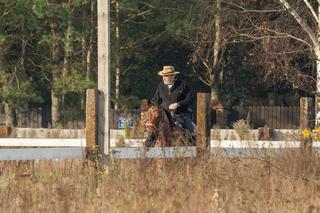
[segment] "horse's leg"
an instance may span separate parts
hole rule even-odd
[[[175,146],[179,147],[184,146],[194,146],[195,144],[195,142],[192,136],[188,130],[185,130],[179,129],[178,128],[173,131],[175,131],[174,136],[176,142]]]
[[[186,146],[186,142],[185,137],[183,133],[180,129],[176,128],[173,131],[172,137],[173,136],[172,146],[177,147],[181,147]]]
[[[156,141],[154,148],[155,147],[159,147],[157,148],[162,147],[162,143],[159,137]]]

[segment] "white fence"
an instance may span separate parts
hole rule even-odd
[[[85,155],[85,151],[86,143],[85,139],[62,139],[26,138],[0,138],[0,160],[33,160],[40,159],[38,160],[49,159],[64,159],[83,158]]]
[[[82,138],[75,139],[71,138],[60,139],[54,138],[0,138],[0,160],[24,160],[47,159],[57,159],[80,158],[85,158],[86,139]],[[211,140],[210,143],[210,150],[213,155],[219,155],[227,157],[232,157],[259,156],[268,154],[279,153],[284,150],[298,150],[300,147],[300,141],[295,140],[287,141],[282,140],[272,141],[264,141],[254,140],[250,141],[232,140],[225,134],[220,134],[227,139]],[[166,148],[151,148],[147,149],[143,147],[143,139],[124,139],[123,131],[115,130],[111,130],[111,142],[110,155],[114,158],[126,159],[147,158],[161,158],[184,157],[195,157],[197,153],[196,147],[182,147],[176,148],[172,147]],[[311,143],[315,152],[320,154],[320,141]],[[116,147],[117,140],[122,140],[124,148]]]

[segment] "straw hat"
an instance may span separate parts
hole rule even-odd
[[[175,75],[181,73],[174,70],[176,69],[172,66],[163,66],[163,70],[159,71],[158,74],[158,75],[163,76]]]

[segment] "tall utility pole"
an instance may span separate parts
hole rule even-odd
[[[110,0],[98,0],[97,8],[98,14],[98,77],[98,88],[99,92],[98,105],[98,142],[100,154],[109,155],[110,139],[109,117],[110,101],[110,83],[111,85],[110,76],[110,22]]]

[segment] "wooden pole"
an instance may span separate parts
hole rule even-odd
[[[314,126],[314,103],[312,98],[310,97],[301,97],[300,100],[300,129],[312,129]]]
[[[98,117],[98,113],[97,109],[98,109],[97,105],[98,99],[98,94],[96,90],[94,89],[88,89],[86,92],[86,148],[92,150],[92,149],[96,149],[98,142],[97,136],[98,130],[98,123],[97,121]]]
[[[98,102],[98,135],[99,153],[103,155],[109,155],[110,139],[110,130],[109,126],[110,124],[109,120],[110,102],[110,39],[110,0],[98,0],[97,8],[98,12],[98,87],[99,93]]]
[[[312,98],[310,97],[301,97],[300,100],[300,129],[305,131],[309,131],[307,130],[308,128],[311,132],[313,128],[315,123],[314,112],[314,103]],[[312,136],[306,136],[306,135],[302,137],[301,144],[302,152],[307,156],[309,156],[312,152]]]
[[[98,168],[98,149],[97,151],[98,139],[98,91],[94,89],[87,89],[86,94],[86,147],[85,151],[86,157],[86,161],[84,161],[84,165],[86,165],[88,169],[90,176],[91,177],[92,177],[96,180],[96,172]],[[97,183],[97,181],[94,181],[94,183]]]
[[[208,93],[197,93],[197,143],[197,147],[199,151],[204,151],[208,146],[209,148],[210,138],[210,120],[211,116],[210,101],[210,94]]]

